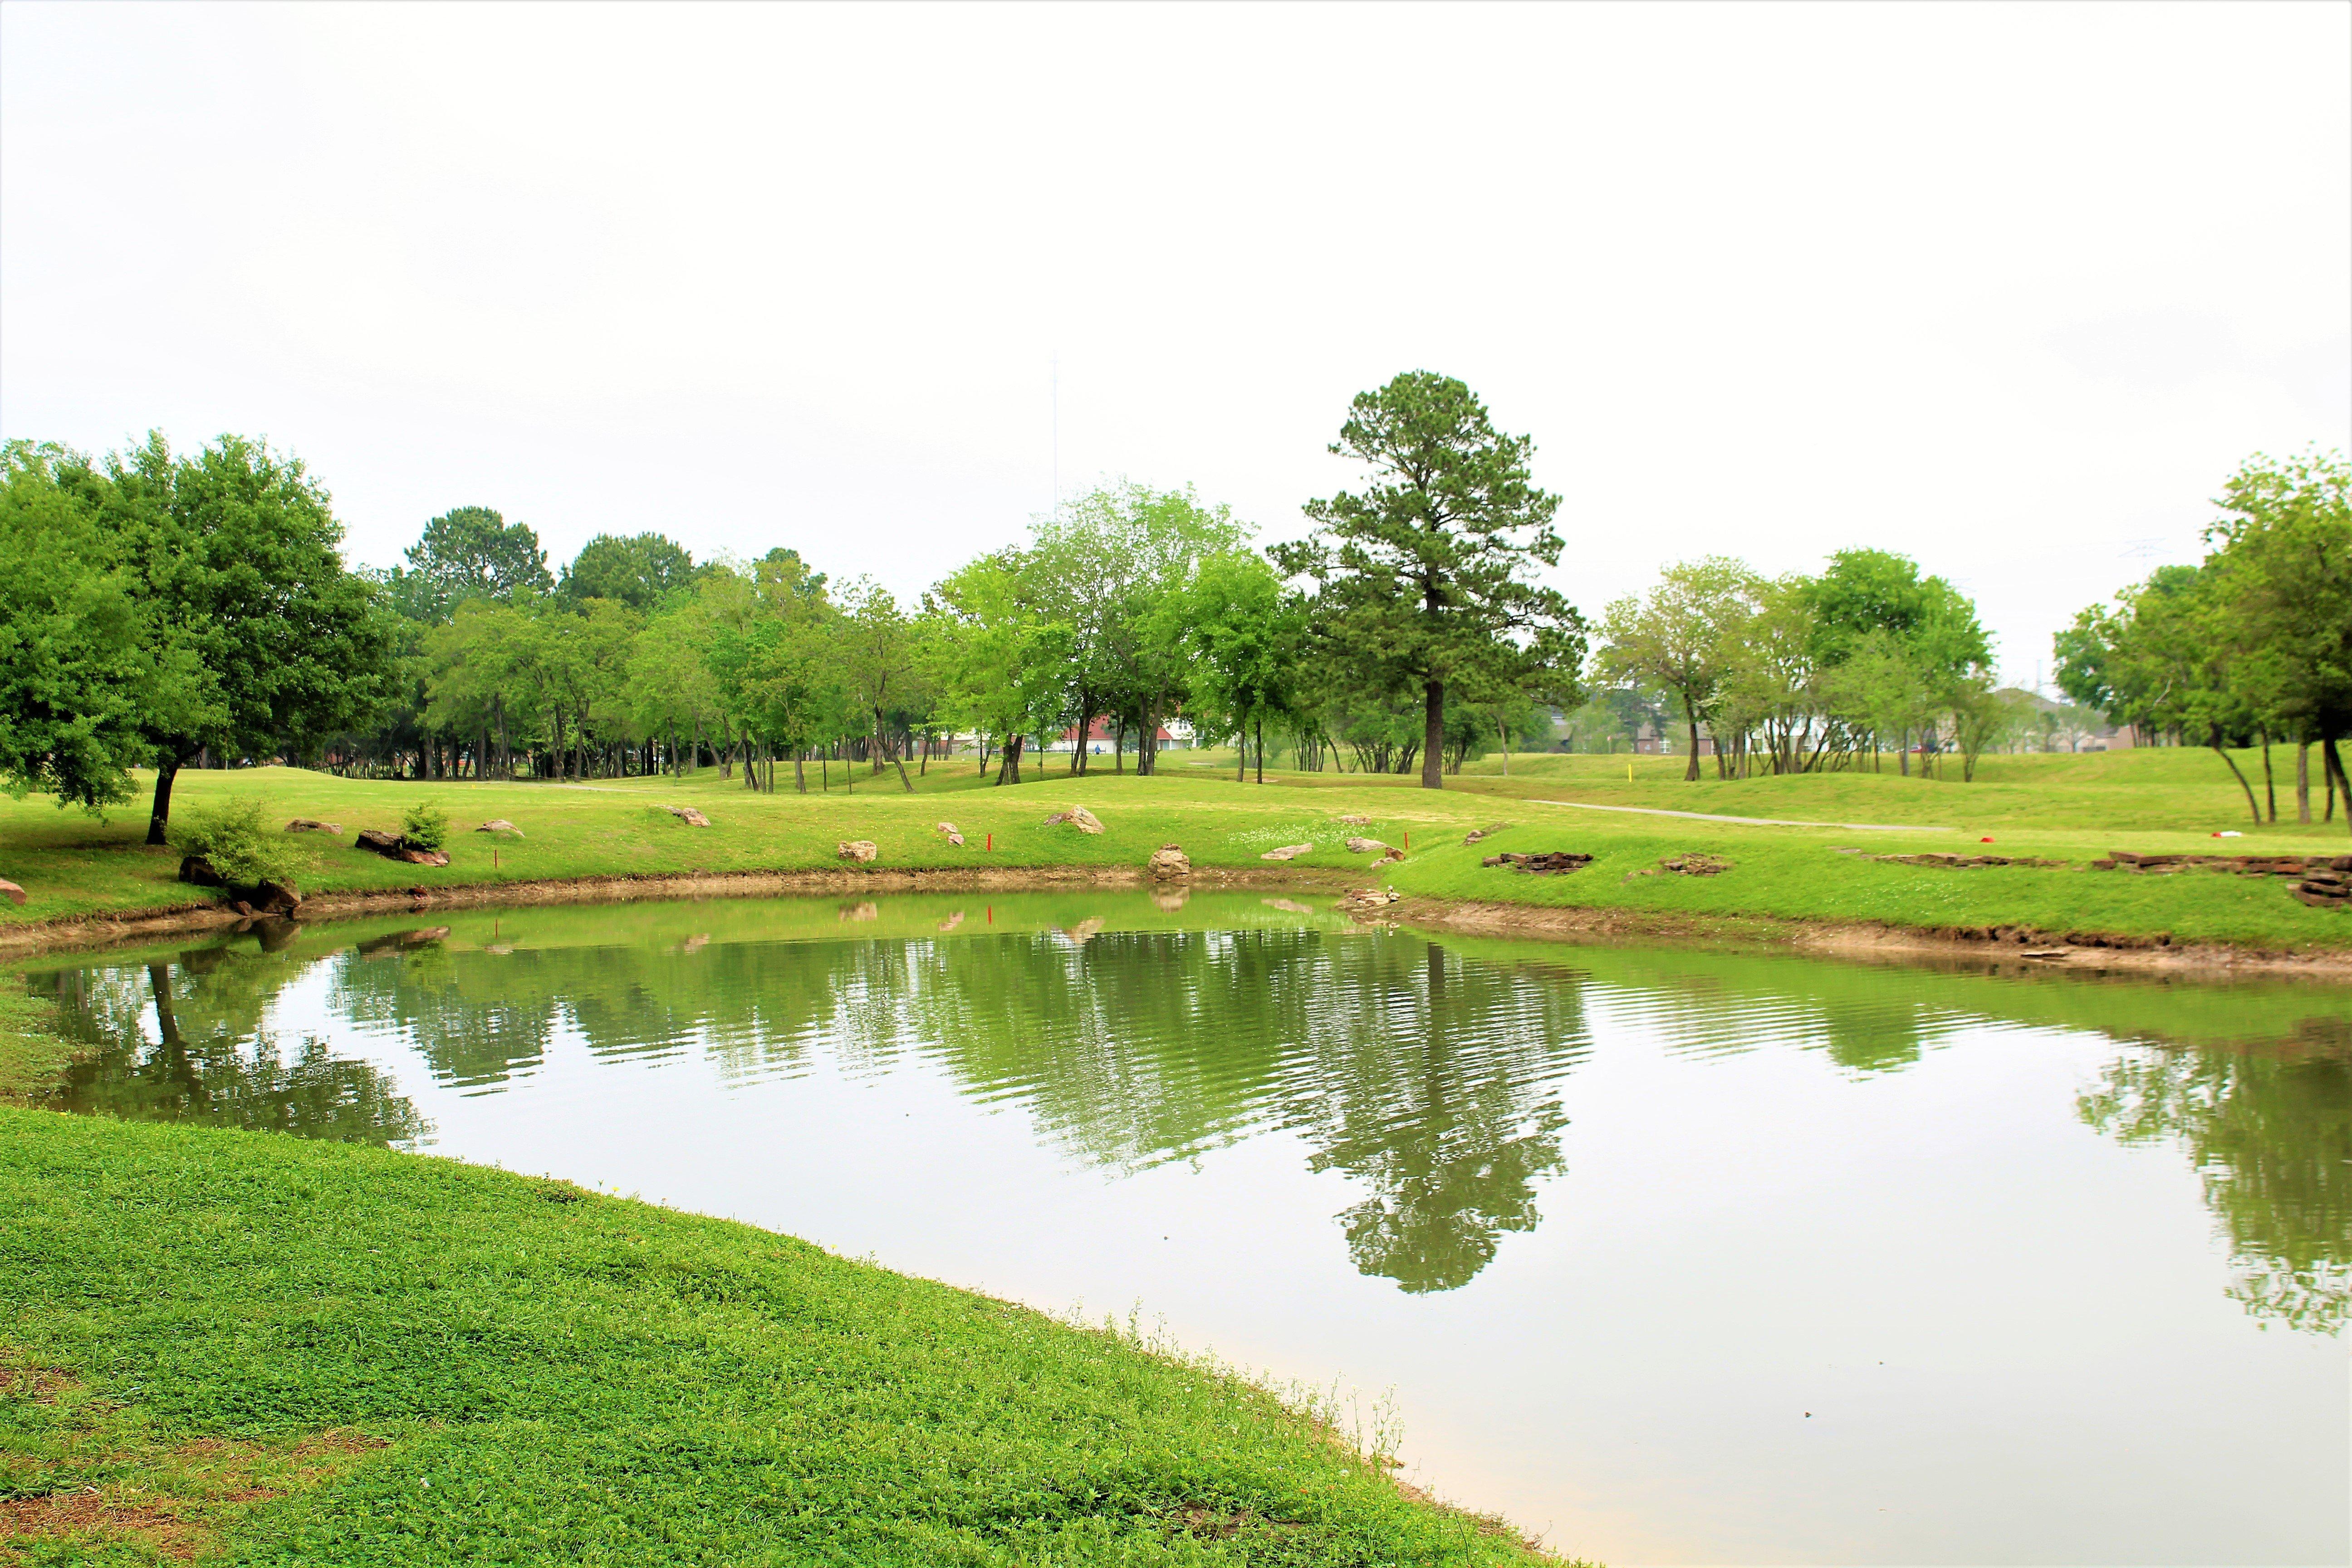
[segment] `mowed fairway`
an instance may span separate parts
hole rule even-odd
[[[935,764],[910,796],[893,774],[829,769],[833,787],[806,793],[755,794],[709,768],[688,778],[602,780],[580,784],[352,781],[288,768],[182,773],[174,808],[184,813],[238,793],[259,797],[271,816],[337,821],[345,837],[305,836],[305,893],[530,882],[547,879],[835,868],[841,840],[872,839],[881,869],[1139,867],[1161,844],[1178,843],[1199,867],[1272,869],[1261,856],[1281,844],[1313,843],[1296,868],[1346,870],[1420,896],[1702,916],[1876,921],[1925,928],[2002,925],[2310,951],[2352,948],[2352,917],[2296,903],[2284,881],[2200,871],[2159,878],[2084,868],[2104,853],[2352,852],[2343,824],[2254,826],[2230,773],[2210,752],[2185,749],[2074,756],[1987,757],[1975,782],[1906,778],[1887,771],[1727,781],[1683,782],[1681,759],[1539,755],[1475,763],[1436,793],[1394,776],[1268,772],[1265,784],[1234,781],[1230,754],[1164,753],[1162,775],[1067,774],[1057,758],[1018,787],[992,788],[969,760]],[[143,847],[144,809],[117,809],[103,824],[36,798],[0,804],[0,873],[27,889],[24,907],[0,906],[10,923],[197,903],[204,896],[174,880],[177,855]],[[358,828],[398,829],[402,811],[423,799],[448,812],[453,826],[448,868],[399,864],[349,847]],[[2068,860],[2066,868],[1938,868],[1881,863],[1844,850],[1884,855],[1935,850]],[[1568,877],[1536,878],[1479,866],[1496,850],[1580,850],[1596,863]],[[1727,858],[1733,869],[1714,879],[1632,875],[1691,849]],[[1793,819],[1824,826],[1767,826],[1579,808],[1580,805]],[[1380,869],[1341,846],[1351,832],[1409,847],[1408,858]],[[1095,810],[1108,831],[1094,837],[1043,819],[1071,804]],[[2283,815],[2292,818],[2291,751],[2276,751]],[[699,806],[713,826],[690,828],[661,807]],[[1465,830],[1512,822],[1507,835],[1465,847]],[[522,837],[469,831],[495,817],[512,821]],[[2239,762],[2260,784],[2260,753],[2240,752]],[[957,848],[936,829],[945,820],[966,836]]]

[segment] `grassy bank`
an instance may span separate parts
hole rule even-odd
[[[143,1562],[217,1547],[251,1563],[1477,1563],[1534,1561],[1511,1539],[1406,1496],[1312,1420],[1238,1381],[1150,1353],[1129,1339],[832,1256],[787,1237],[494,1170],[365,1148],[0,1108],[0,1197],[12,1219],[0,1250],[0,1314],[7,1321],[5,1548],[31,1563]]]
[[[1987,758],[1972,784],[1869,773],[1684,784],[1675,758],[1539,757],[1482,764],[1430,793],[1395,777],[1288,773],[1242,784],[1218,761],[1171,753],[1162,777],[1048,774],[1019,787],[987,788],[969,763],[941,763],[909,796],[891,776],[860,773],[856,788],[758,795],[717,775],[558,784],[354,782],[289,769],[183,773],[177,791],[183,811],[236,792],[260,796],[274,817],[312,816],[342,824],[345,837],[306,837],[302,886],[310,894],[603,877],[834,868],[840,840],[875,840],[884,869],[1139,866],[1161,843],[1179,842],[1199,866],[1263,868],[1262,853],[1284,843],[1315,843],[1298,868],[1340,868],[1430,897],[1583,906],[1681,916],[1874,921],[1925,928],[2008,924],[2299,951],[2352,950],[2352,917],[2297,904],[2281,882],[2201,872],[2158,878],[2083,868],[2107,850],[2352,852],[2343,826],[2252,826],[2230,775],[2209,752],[2150,751],[2097,756]],[[140,845],[144,818],[131,811],[99,823],[34,800],[0,804],[0,873],[26,886],[29,901],[0,916],[12,924],[205,901],[173,879],[177,857]],[[347,847],[359,827],[397,829],[403,809],[421,797],[441,805],[457,826],[449,868],[410,867]],[[1988,852],[2069,861],[2068,867],[1948,869],[1873,861],[1841,850]],[[1495,849],[1580,849],[1598,859],[1573,876],[1535,879],[1478,866]],[[1715,879],[1633,875],[1691,849],[1727,858],[1734,870]],[[1340,846],[1350,832],[1411,847],[1411,857],[1379,872]],[[1798,827],[1629,814],[1599,806],[1801,819]],[[1049,812],[1087,804],[1108,827],[1101,837],[1043,824]],[[1503,818],[1517,825],[1506,838],[1465,848],[1463,833]],[[698,805],[714,826],[690,828],[661,806]],[[513,821],[523,837],[467,831],[493,817]],[[967,839],[957,848],[934,829],[951,819]],[[1894,832],[1846,828],[1838,823],[1895,824]]]

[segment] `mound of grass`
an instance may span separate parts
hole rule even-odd
[[[841,1258],[771,1233],[502,1172],[360,1147],[0,1109],[0,1317],[5,1331],[6,1503],[16,1554],[32,1563],[140,1562],[224,1547],[240,1563],[351,1564],[488,1562],[935,1564],[1484,1564],[1537,1561],[1507,1532],[1409,1498],[1320,1423],[1234,1378],[998,1301]]]

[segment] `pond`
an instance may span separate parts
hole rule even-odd
[[[98,1048],[74,1077],[73,1108],[383,1142],[560,1176],[795,1234],[841,1252],[1057,1310],[1143,1314],[1183,1343],[1283,1379],[1346,1385],[1401,1420],[1408,1475],[1576,1553],[1620,1563],[2342,1563],[2352,1506],[2352,1409],[2342,1331],[2352,1299],[2352,997],[2337,987],[1883,967],[1776,955],[1481,940],[1351,927],[1321,897],[1119,891],[513,909],[343,924],[272,923],[191,947],[51,957],[34,973]]]

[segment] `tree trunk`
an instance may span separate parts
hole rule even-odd
[[[1236,770],[1236,783],[1246,782],[1248,756],[1248,731],[1246,719],[1241,723],[1236,735],[1237,762]]]
[[[2332,781],[2329,797],[2329,808],[2332,814],[2336,792],[2343,792],[2347,804],[2347,827],[2352,827],[2352,780],[2347,780],[2345,766],[2338,752],[2335,735],[2323,737],[2322,750],[2326,769]]]
[[[1438,679],[1429,679],[1424,688],[1424,733],[1422,751],[1422,769],[1421,788],[1443,790],[1444,684]]]
[[[2251,816],[2257,827],[2262,824],[2261,812],[2249,781],[2225,749],[2220,726],[2216,723],[2211,729],[2209,744],[2226,763],[2240,784],[2247,800]]]
[[[159,757],[146,845],[159,847],[166,845],[173,786],[181,763],[177,757],[167,752]]]
[[[1689,749],[1685,782],[1697,782],[1701,776],[1699,755],[1699,737],[1694,704],[1686,691],[1685,697],[1686,720],[1689,735]]]
[[[1127,725],[1126,717],[1122,714],[1118,721],[1115,738],[1115,774],[1124,775],[1125,771],[1124,763]]]
[[[793,754],[794,774],[797,793],[805,795],[804,763],[806,747],[795,747]]]
[[[1265,748],[1263,730],[1263,717],[1262,712],[1255,721],[1255,731],[1257,752],[1255,783],[1262,785],[1264,782]]]
[[[2273,773],[2271,752],[2271,736],[2265,728],[2262,732],[2262,746],[2263,763],[2265,779],[2265,797],[2268,821],[2274,825],[2277,819],[2275,783]]]
[[[2307,738],[2298,742],[2296,763],[2296,793],[2298,823],[2307,826],[2312,822],[2309,784],[2309,756],[2310,743]]]

